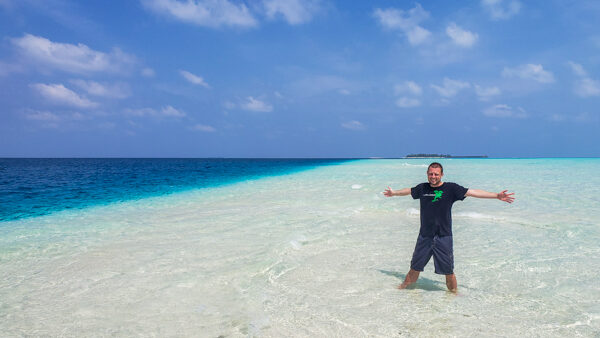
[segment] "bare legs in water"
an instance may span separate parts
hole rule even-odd
[[[410,285],[416,282],[419,276],[420,272],[411,268],[402,284],[397,287],[400,289],[404,289]],[[451,274],[449,275],[445,275],[446,279],[446,283],[448,290],[454,293],[458,292],[457,291],[457,283],[456,279],[455,274]]]

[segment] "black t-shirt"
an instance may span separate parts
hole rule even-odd
[[[451,209],[454,202],[458,200],[463,200],[468,189],[454,183],[444,182],[440,187],[431,187],[429,183],[423,183],[411,188],[411,194],[414,199],[420,199],[420,218],[421,224],[420,231],[420,235],[424,237],[445,236],[452,236],[452,224]]]

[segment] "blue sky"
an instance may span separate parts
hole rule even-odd
[[[600,156],[600,142],[597,138],[600,123],[600,1],[528,1],[506,0],[459,1],[384,1],[252,0],[148,0],[130,1],[0,0],[0,156],[9,157],[400,157],[410,153],[435,153],[508,157]]]

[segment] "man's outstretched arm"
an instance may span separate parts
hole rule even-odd
[[[398,196],[403,196],[410,195],[411,193],[411,188],[406,188],[399,190],[393,190],[388,186],[386,190],[382,193],[387,197]]]
[[[494,193],[482,190],[474,189],[468,189],[465,195],[465,196],[469,196],[479,198],[483,198],[498,199],[505,202],[509,203],[513,202],[515,198],[513,197],[514,193],[507,193],[507,189],[499,193]]]

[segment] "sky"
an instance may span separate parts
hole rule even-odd
[[[0,0],[0,157],[331,157],[335,158],[398,157],[416,153],[428,153],[501,157],[600,157],[600,63],[600,1],[521,0],[436,1],[224,0],[132,0],[126,1]]]

